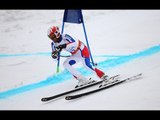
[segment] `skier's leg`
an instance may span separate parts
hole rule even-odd
[[[64,61],[63,65],[65,69],[66,69],[76,78],[79,76],[81,76],[81,73],[74,68],[73,65],[77,63],[79,60],[72,56],[68,58]]]
[[[105,79],[109,76],[105,75],[105,73],[101,70],[92,66],[90,61],[90,57],[88,48],[85,46],[83,50],[81,52],[81,57],[83,66],[88,70],[94,73],[96,73],[97,76],[103,80],[105,77]]]
[[[102,78],[105,74],[103,71],[97,68],[93,67],[90,63],[90,59],[88,58],[83,58],[82,61],[84,67],[88,70],[94,73],[96,73],[96,75],[100,78]]]
[[[90,82],[90,80],[89,80],[85,77],[78,71],[72,66],[77,63],[81,60],[80,56],[80,52],[76,54],[65,60],[65,62],[63,64],[66,69],[79,81],[78,86],[80,86],[86,84]]]

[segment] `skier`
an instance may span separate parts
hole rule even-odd
[[[108,75],[105,75],[105,73],[99,69],[98,68],[94,68],[90,63],[90,56],[89,51],[85,44],[81,41],[78,39],[74,38],[67,34],[60,34],[59,27],[55,26],[49,28],[48,33],[48,37],[52,40],[51,45],[52,49],[52,53],[51,55],[53,59],[58,59],[58,52],[61,52],[62,48],[71,53],[71,56],[66,59],[63,64],[64,68],[68,70],[73,76],[75,78],[79,81],[77,86],[76,87],[82,86],[91,82],[93,82],[92,78],[88,79],[84,76],[71,65],[73,65],[81,61],[84,67],[85,68],[90,71],[96,74],[101,80],[106,81],[109,79]]]

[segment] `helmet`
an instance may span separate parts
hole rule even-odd
[[[49,28],[48,32],[48,36],[52,35],[53,34],[57,37],[55,38],[59,38],[60,36],[60,34],[59,27],[55,26],[54,26],[50,28]]]

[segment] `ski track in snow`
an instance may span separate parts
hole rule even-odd
[[[44,80],[40,80],[40,82],[32,84],[31,84],[17,88],[8,90],[3,92],[0,92],[0,98],[6,98],[15,95],[19,93],[22,93],[26,91],[32,90],[37,88],[62,82],[68,80],[69,80],[73,77],[65,70],[53,76],[51,76],[47,78]],[[102,61],[103,62],[98,63],[98,67],[106,71],[107,70],[109,69],[117,66],[130,61],[141,57],[148,56],[154,54],[158,52],[160,52],[160,45],[159,45],[152,47],[143,51],[133,54],[130,55],[120,56],[116,58]],[[32,54],[12,54],[14,55],[6,54],[1,55],[0,54],[1,58],[6,57],[26,56],[39,55],[49,55],[49,53],[36,53]],[[90,72],[88,72],[83,68],[79,68],[79,71],[86,76],[90,75]],[[104,58],[104,56],[107,57],[107,55],[102,55]],[[110,55],[110,57],[114,57],[112,56]],[[100,55],[99,57],[101,57]]]

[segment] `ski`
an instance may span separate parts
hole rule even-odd
[[[101,79],[100,81],[96,81],[86,85],[78,87],[74,89],[61,93],[53,96],[45,97],[41,99],[42,102],[46,102],[57,98],[68,94],[71,93],[78,91],[83,89],[88,88],[95,85],[99,84],[103,82]],[[116,74],[118,75],[115,75],[111,77],[110,78],[110,79],[114,79],[119,77],[120,75],[121,74]]]
[[[66,100],[70,100],[82,97],[90,94],[95,93],[102,90],[106,89],[119,84],[122,83],[126,82],[127,81],[137,79],[141,77],[142,75],[142,73],[138,74],[135,75],[122,80],[115,80],[111,82],[100,87],[90,91],[79,94],[74,95],[70,96],[66,96],[65,98]]]

